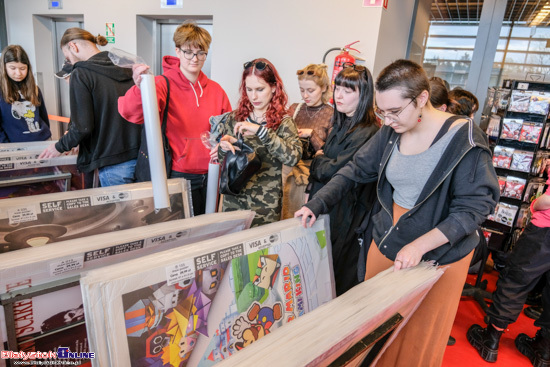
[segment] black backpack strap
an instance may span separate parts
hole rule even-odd
[[[166,82],[167,90],[166,101],[163,115],[163,119],[161,127],[162,133],[165,137],[166,135],[166,127],[167,123],[168,111],[170,96],[170,86],[168,78],[164,75],[161,75],[165,78]]]

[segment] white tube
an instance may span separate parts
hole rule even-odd
[[[219,163],[210,163],[208,169],[208,173],[207,192],[205,208],[205,213],[208,214],[216,212],[218,193]]]
[[[166,172],[161,134],[161,130],[154,75],[141,75],[142,80],[140,85],[144,118],[144,126],[147,139],[147,145],[149,157],[149,162],[153,191],[155,211],[165,208],[170,208],[170,203],[168,191]]]

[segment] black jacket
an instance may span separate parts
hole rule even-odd
[[[67,133],[54,145],[59,152],[67,151],[79,145],[79,152],[77,162],[77,166],[81,172],[90,172],[97,168],[120,163],[136,158],[139,149],[142,126],[131,123],[121,117],[118,111],[118,98],[124,95],[128,89],[134,85],[131,69],[115,66],[108,57],[108,52],[104,51],[97,54],[85,61],[75,63],[70,79],[70,96],[71,124]]]
[[[357,262],[359,258],[360,246],[358,240],[358,234],[354,231],[369,215],[373,204],[376,199],[375,183],[355,185],[330,208],[330,235],[332,247],[332,258],[336,289],[338,296],[358,283],[357,274]],[[314,158],[311,165],[309,180],[311,185],[310,194],[315,199],[315,193],[328,183],[335,174],[350,161],[357,152],[367,141],[373,137],[379,128],[375,124],[368,126],[358,126],[350,131],[348,126],[339,126],[335,124],[330,132],[323,149],[324,154]]]
[[[394,227],[392,218],[393,189],[386,178],[385,169],[393,148],[401,137],[392,128],[385,126],[357,152],[352,161],[339,171],[329,183],[322,189],[306,205],[316,215],[327,212],[348,191],[357,183],[373,182],[377,180],[377,196],[382,208],[372,219],[374,224],[373,239],[382,253],[393,261],[401,248],[434,228],[438,228],[450,241],[425,254],[423,260],[434,260],[440,264],[447,264],[455,262],[470,253],[479,242],[476,231],[479,226],[494,209],[499,198],[500,192],[497,178],[492,163],[490,150],[484,133],[471,120],[458,130],[440,159],[422,191],[415,206],[402,216]]]

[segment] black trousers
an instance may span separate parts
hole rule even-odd
[[[503,328],[516,321],[523,308],[529,292],[536,286],[541,277],[545,278],[546,282],[542,295],[543,312],[534,325],[550,331],[550,228],[541,228],[529,223],[516,244],[507,260],[505,267],[500,273],[496,290],[493,294],[493,303],[488,312],[490,323],[498,327]]]
[[[185,173],[177,171],[172,170],[170,178],[184,178],[190,181],[191,185],[191,189],[193,210],[194,215],[200,215],[205,213],[205,209],[207,189],[208,175],[206,174],[195,174]]]

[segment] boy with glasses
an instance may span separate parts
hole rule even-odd
[[[176,47],[176,56],[163,56],[163,70],[170,83],[170,97],[166,133],[172,152],[172,167],[169,178],[182,177],[190,180],[191,184],[194,215],[204,214],[205,210],[208,164],[210,160],[209,150],[201,143],[200,133],[210,131],[209,118],[232,110],[228,97],[220,85],[210,79],[201,71],[206,59],[211,41],[209,32],[192,21],[186,21],[176,29],[173,39]],[[135,85],[118,102],[120,114],[131,122],[139,124],[144,123],[140,89],[141,75],[147,72],[149,65],[134,65],[133,70]],[[167,87],[165,79],[158,75],[155,79],[160,116],[162,116],[166,105]]]

